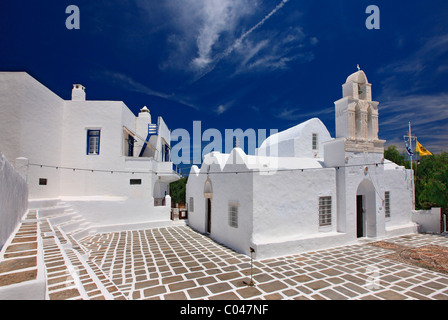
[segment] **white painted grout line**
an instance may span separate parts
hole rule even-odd
[[[63,245],[58,238],[55,231],[53,227],[48,220],[49,219],[46,219],[48,223],[51,230],[55,233],[54,236],[55,243],[59,249],[64,260],[65,265],[69,272],[71,277],[74,279],[74,282],[78,291],[83,299],[89,299],[89,298],[82,285],[81,280],[80,281],[77,271],[76,273],[76,268],[72,263],[70,259],[66,253],[67,247],[67,245]],[[51,292],[63,291],[62,290],[62,288],[61,290],[56,290]],[[50,292],[48,292],[49,296]]]

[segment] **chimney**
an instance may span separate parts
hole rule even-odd
[[[72,94],[72,100],[75,101],[84,101],[86,100],[85,87],[80,84],[75,84],[73,85]]]

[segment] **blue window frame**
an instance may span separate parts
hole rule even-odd
[[[87,130],[87,155],[99,155],[100,145],[100,130]]]

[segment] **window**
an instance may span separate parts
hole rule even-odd
[[[90,155],[99,155],[100,141],[100,130],[87,130],[87,154]]]
[[[130,179],[130,185],[140,185],[142,184],[142,180],[140,179]]]
[[[195,198],[191,197],[189,199],[189,211],[194,212],[194,199]]]
[[[238,228],[238,207],[239,207],[238,203],[229,203],[229,212],[228,214],[229,226],[236,228]]]
[[[331,209],[332,205],[331,196],[327,196],[323,197],[319,197],[319,226],[330,226],[331,224]]]
[[[128,149],[127,156],[132,157],[133,157],[134,145],[134,143],[135,139],[130,135],[128,135]]]
[[[317,150],[318,148],[318,135],[317,133],[313,133],[312,136],[312,150]]]
[[[387,191],[385,193],[385,216],[386,218],[390,218],[390,193],[391,192]]]
[[[39,185],[47,185],[47,179],[45,178],[39,178]]]

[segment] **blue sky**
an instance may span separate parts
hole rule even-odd
[[[277,129],[281,131],[313,117],[319,117],[334,137],[334,102],[340,98],[346,77],[356,71],[357,63],[364,70],[372,87],[374,100],[379,101],[380,137],[402,148],[402,139],[410,120],[419,141],[432,152],[448,151],[448,2],[444,0],[413,1],[357,0],[342,1],[254,0],[205,0],[55,1],[3,0],[0,4],[0,71],[26,71],[62,98],[69,99],[73,82],[84,84],[88,100],[122,100],[135,113],[146,104],[154,117],[161,115],[171,129],[182,128],[192,131],[193,121],[202,121],[202,129],[215,128],[224,133],[224,129]],[[380,30],[368,30],[365,26],[367,6],[374,4],[380,9]],[[76,4],[80,10],[80,30],[67,30],[65,8]]]

